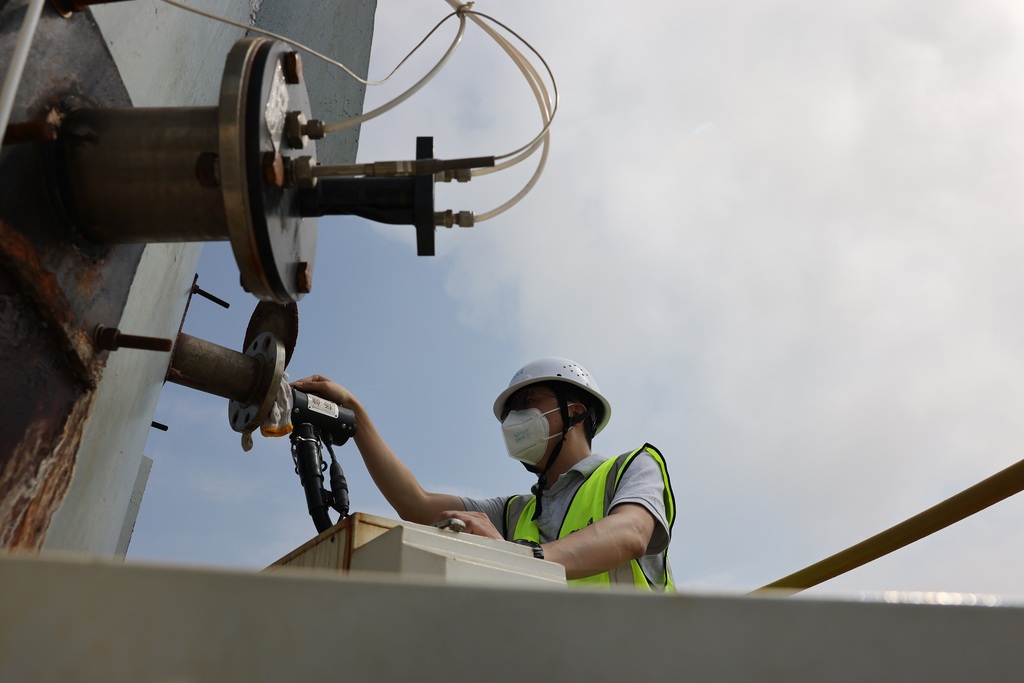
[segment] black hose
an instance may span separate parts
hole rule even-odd
[[[340,465],[337,460],[332,458],[332,463],[330,467],[330,480],[333,499],[333,507],[344,519],[348,514],[350,502],[347,481]]]
[[[318,434],[314,426],[305,422],[295,426],[290,438],[294,449],[297,471],[304,489],[309,513],[318,532],[322,533],[331,527],[332,523],[328,514],[327,493],[323,488],[323,477],[318,449]]]

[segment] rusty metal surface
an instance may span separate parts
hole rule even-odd
[[[285,304],[261,301],[256,306],[250,318],[243,341],[242,348],[248,348],[253,341],[263,332],[270,332],[284,344],[285,352],[285,366],[287,367],[297,342],[299,322],[297,304],[293,302]]]
[[[17,391],[0,392],[0,411],[5,417],[0,423],[0,548],[39,549],[52,515],[69,486],[82,427],[90,405],[100,365],[92,360],[92,349],[88,336],[68,325],[72,315],[63,296],[50,275],[41,269],[27,241],[0,221],[0,234],[4,248],[0,253],[0,383]]]
[[[70,231],[58,203],[53,203],[54,143],[44,141],[2,147],[0,151],[0,380],[7,389],[0,397],[0,506],[0,548],[39,549],[53,515],[69,487],[82,431],[92,408],[96,384],[103,371],[106,353],[97,354],[90,335],[97,325],[117,326],[142,252],[142,245],[104,247],[90,244]],[[44,9],[12,114],[12,123],[45,120],[52,111],[72,99],[110,106],[131,106],[102,36],[88,12],[63,20],[49,5]],[[0,2],[0,54],[9,53],[24,13],[25,1]]]

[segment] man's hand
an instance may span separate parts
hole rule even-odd
[[[319,396],[342,406],[350,408],[354,407],[356,400],[353,394],[341,385],[322,375],[317,374],[292,382],[291,386],[301,391]]]
[[[447,510],[440,513],[434,521],[435,524],[448,519],[457,519],[465,523],[466,527],[465,531],[472,534],[500,540],[504,540],[491,522],[488,516],[482,512],[451,510]]]

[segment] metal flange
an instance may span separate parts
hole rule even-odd
[[[315,259],[316,221],[301,216],[298,211],[296,189],[274,172],[288,156],[315,156],[315,143],[307,137],[289,141],[285,128],[289,114],[311,118],[308,94],[303,83],[297,54],[289,51],[287,44],[259,38],[246,38],[237,43],[227,57],[218,110],[219,130],[220,179],[229,236],[244,287],[260,299],[282,303],[300,300],[309,290],[310,277]]]
[[[264,332],[257,336],[244,350],[244,355],[255,358],[260,361],[261,369],[259,380],[247,404],[234,399],[229,402],[228,415],[231,428],[237,432],[256,430],[265,419],[273,405],[284,375],[286,353],[284,343],[270,332]]]
[[[235,43],[225,63],[218,106],[194,108],[107,108],[79,105],[69,106],[58,134],[58,186],[75,232],[93,244],[230,241],[244,288],[261,300],[279,303],[296,302],[311,290],[317,233],[316,218],[301,216],[290,160],[302,156],[315,165],[315,142],[307,135],[287,135],[286,121],[312,118],[299,58],[285,43],[248,37]]]

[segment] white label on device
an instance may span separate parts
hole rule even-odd
[[[323,399],[310,393],[308,396],[308,408],[312,411],[329,416],[333,418],[337,418],[339,414],[339,408],[337,404]]]

